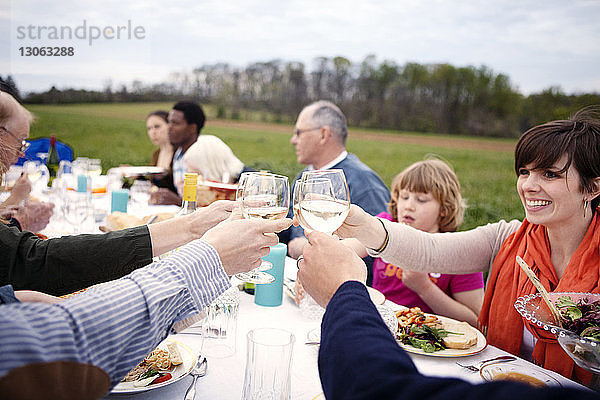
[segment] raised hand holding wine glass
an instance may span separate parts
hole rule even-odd
[[[252,173],[244,176],[240,183],[240,189],[238,193],[242,214],[247,219],[275,219],[284,218],[288,213],[290,197],[289,192],[289,179],[285,176],[267,173]],[[264,271],[272,268],[272,264],[267,261],[262,261],[261,266],[246,273],[235,274],[235,276],[242,281],[261,284],[274,282],[274,277]]]
[[[340,227],[348,214],[350,207],[350,198],[348,188],[343,170],[336,169],[318,170],[304,172],[301,178],[296,184],[294,196],[294,211],[301,226],[308,231],[316,230],[330,235]]]

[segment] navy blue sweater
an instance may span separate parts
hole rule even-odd
[[[398,345],[370,299],[364,286],[358,282],[351,281],[343,284],[334,295],[327,308],[321,325],[321,342],[318,359],[320,376],[325,397],[329,400],[338,399],[379,399],[424,400],[428,399],[451,400],[483,399],[488,400],[514,398],[525,398],[529,400],[546,399],[599,399],[600,395],[595,392],[566,388],[550,387],[538,389],[528,385],[515,382],[497,382],[475,385],[458,379],[431,377],[424,376],[419,373],[409,356]]]

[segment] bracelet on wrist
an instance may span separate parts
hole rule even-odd
[[[379,218],[377,218],[382,225],[383,228],[385,232],[385,236],[384,240],[382,244],[378,249],[374,249],[370,248],[371,252],[377,254],[383,252],[386,248],[389,242],[389,234],[385,225],[383,221]]]

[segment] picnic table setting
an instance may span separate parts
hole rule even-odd
[[[273,247],[261,266],[253,276],[231,276],[231,288],[212,302],[203,312],[198,322],[176,334],[171,334],[104,398],[111,399],[189,399],[240,398],[257,390],[257,376],[273,375],[271,388],[292,399],[324,399],[317,367],[321,320],[325,311],[307,295],[296,305],[297,262],[286,255],[286,245],[280,244]],[[488,344],[484,335],[466,323],[391,302],[379,291],[369,287],[371,299],[399,345],[407,352],[423,375],[458,378],[474,383],[505,379],[513,379],[539,386],[585,387],[580,384]],[[91,173],[90,161],[78,159],[71,163],[61,163],[61,172],[49,190],[40,190],[39,196],[55,202],[57,209],[50,223],[41,233],[51,238],[66,234],[106,232],[173,218],[181,207],[148,204],[151,185],[144,178],[160,172],[156,167],[124,167],[110,169],[106,175]],[[243,176],[238,186],[220,186],[219,191],[226,190],[241,203],[244,216],[284,215],[291,201],[302,225],[309,229],[316,229],[332,234],[349,212],[349,196],[343,172],[331,170],[306,173],[291,195],[286,178],[266,173],[250,173]],[[573,343],[573,333],[553,326],[539,303],[534,297],[520,300],[517,309],[521,314],[534,319],[564,339],[565,349]],[[598,373],[597,362],[580,361],[575,350],[570,354],[578,364]],[[246,281],[255,281],[254,293],[240,290]],[[337,217],[332,219],[318,219],[323,210]],[[133,181],[127,190],[122,187],[132,177]],[[196,188],[198,182],[195,176],[192,181]]]
[[[466,207],[456,173],[446,161],[434,157],[415,162],[396,175],[390,188],[356,156],[339,147],[331,128],[316,118],[318,106],[328,110],[327,117],[344,117],[338,107],[325,100],[307,106],[300,114],[289,143],[296,147],[297,161],[307,166],[295,177],[247,167],[221,139],[199,134],[205,115],[194,102],[178,102],[171,111],[150,114],[147,125],[149,133],[159,124],[171,143],[188,143],[153,154],[162,166],[124,165],[108,167],[101,159],[55,154],[56,136],[50,137],[48,150],[3,169],[1,199],[7,206],[2,217],[3,241],[8,256],[3,265],[7,282],[1,287],[0,302],[26,324],[0,316],[7,352],[0,381],[1,392],[12,379],[30,378],[44,368],[53,373],[39,375],[45,380],[66,362],[75,371],[89,374],[66,392],[110,399],[303,399],[346,398],[354,391],[365,391],[364,398],[410,396],[410,391],[396,391],[408,380],[415,394],[433,383],[460,395],[476,393],[500,398],[506,394],[544,396],[567,392],[593,398],[600,387],[600,294],[594,293],[600,216],[596,186],[584,187],[574,180],[597,182],[593,171],[579,170],[581,142],[553,160],[541,157],[539,144],[548,141],[544,124],[527,131],[515,150],[517,189],[527,218],[496,222],[460,231]],[[554,121],[558,138],[574,126],[592,127],[585,107],[580,117],[587,122]],[[311,143],[319,139],[332,146],[325,163],[316,164]],[[35,343],[37,363],[22,363],[20,349],[23,343]],[[29,142],[1,126],[13,139],[13,155],[24,156]],[[37,398],[40,390],[64,390],[47,382],[17,390]],[[46,204],[36,226],[26,217],[35,204]],[[197,122],[190,123],[180,108],[197,110]],[[550,247],[559,254],[578,249],[566,259],[552,259]],[[28,195],[19,204],[11,205],[18,191]],[[531,159],[553,164],[539,167]],[[380,382],[373,386],[372,372]],[[45,326],[43,335],[34,327]]]

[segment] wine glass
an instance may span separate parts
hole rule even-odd
[[[85,221],[89,214],[89,196],[87,192],[81,192],[67,191],[64,201],[64,218],[73,226],[75,234],[80,234],[81,224]]]
[[[250,173],[240,179],[240,184],[241,188],[238,192],[243,217],[249,219],[276,219],[285,217],[288,213],[290,197],[289,194],[289,179],[285,176],[266,173]],[[272,263],[263,260],[259,267],[245,273],[239,273],[234,276],[243,281],[258,284],[272,283],[275,278],[270,274],[263,272],[273,267]]]
[[[130,195],[133,202],[139,206],[146,206],[151,196],[150,194],[150,190],[152,186],[151,182],[144,180],[136,180],[133,184],[130,189]]]
[[[332,235],[342,224],[350,211],[350,198],[348,188],[343,170],[337,169],[305,171],[301,178],[296,184],[294,195],[294,211],[299,224],[307,231],[315,230]]]
[[[87,172],[89,176],[95,177],[100,176],[102,173],[101,160],[99,159],[88,159]]]
[[[48,168],[37,160],[23,162],[23,170],[26,175],[31,183],[32,187],[32,192],[38,196],[44,192],[44,190],[47,186],[49,179],[49,173]]]

